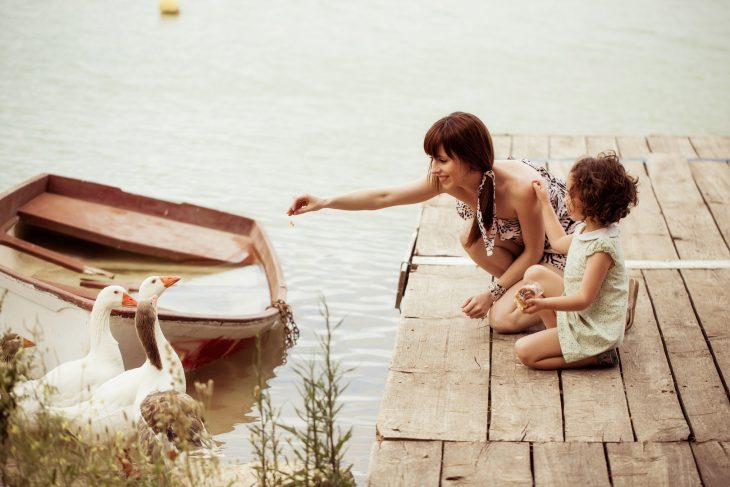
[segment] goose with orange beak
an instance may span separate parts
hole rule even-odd
[[[63,407],[78,403],[91,397],[92,391],[108,380],[124,371],[122,356],[117,342],[110,331],[110,317],[112,309],[119,307],[135,307],[137,303],[122,286],[107,286],[99,292],[91,312],[89,322],[90,346],[87,355],[79,359],[63,363],[51,370],[42,378],[19,383],[14,387],[13,392],[21,412],[32,413],[37,411],[41,405]]]
[[[26,348],[34,347],[35,345],[32,341],[13,332],[6,332],[0,339],[0,355],[3,362],[7,363],[11,362],[16,355]]]

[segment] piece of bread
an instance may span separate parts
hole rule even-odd
[[[526,301],[542,294],[542,290],[540,288],[537,284],[526,284],[519,289],[515,294],[514,301],[516,306],[519,310],[523,312],[527,307]]]

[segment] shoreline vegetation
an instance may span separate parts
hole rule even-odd
[[[261,365],[261,338],[256,339],[256,362],[257,382],[253,392],[258,420],[249,425],[252,461],[244,465],[224,462],[212,451],[204,451],[191,444],[186,433],[190,427],[190,421],[182,411],[171,408],[167,438],[159,434],[152,445],[119,433],[110,440],[88,444],[71,432],[64,420],[52,414],[44,398],[37,398],[42,405],[36,415],[24,415],[12,391],[15,384],[24,380],[32,364],[24,349],[0,362],[0,484],[6,486],[46,485],[87,486],[95,485],[116,486],[140,485],[145,486],[355,486],[352,467],[344,461],[347,443],[352,434],[352,427],[344,431],[335,424],[342,405],[339,398],[348,385],[343,385],[345,371],[332,357],[333,333],[343,321],[332,326],[326,301],[322,297],[320,311],[325,321],[326,331],[318,337],[319,353],[304,363],[293,365],[299,381],[297,388],[302,404],[294,409],[299,420],[297,425],[282,424],[279,409],[273,406]],[[204,414],[208,411],[213,392],[213,382],[195,384],[196,398]],[[171,439],[175,447],[170,449]]]

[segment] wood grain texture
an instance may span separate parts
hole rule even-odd
[[[701,484],[689,444],[685,442],[675,443],[610,443],[606,445],[613,483],[613,487],[623,487],[627,486],[686,487],[700,486]]]
[[[700,158],[730,159],[730,136],[693,136],[689,139]]]
[[[602,152],[606,152],[611,150],[619,154],[618,144],[615,136],[586,136],[587,155],[595,156]]]
[[[544,161],[548,159],[549,155],[549,138],[545,135],[513,135],[512,142],[512,156],[516,159],[521,159],[525,158],[537,161]]]
[[[442,453],[442,443],[438,441],[383,441],[374,443],[370,455],[369,473],[367,483],[368,487],[399,487],[408,485],[428,487],[438,487]]]
[[[657,199],[660,205],[671,235],[675,243],[680,259],[730,259],[730,253],[710,212],[695,185],[685,157],[674,154],[652,155],[647,163],[647,167]]]
[[[515,335],[501,335],[495,332],[492,336],[491,403],[491,419],[489,433],[489,441],[563,441],[562,415],[558,375],[557,371],[540,371],[531,369],[523,365],[516,356],[513,343],[520,337]]]
[[[619,367],[607,369],[574,369],[561,371],[564,407],[565,441],[602,442],[634,441],[633,432]]]
[[[684,279],[694,306],[707,338],[712,348],[720,373],[724,378],[726,386],[730,381],[730,329],[728,325],[728,309],[730,309],[730,269],[720,269],[716,270],[682,270],[681,273]]]
[[[572,162],[578,158],[587,154],[587,150],[586,141],[584,136],[564,136],[552,135],[549,140],[549,158],[552,160],[568,160]]]
[[[722,442],[706,442],[704,443],[690,443],[692,448],[702,481],[705,487],[727,487],[730,477],[730,443]]]
[[[643,271],[650,295],[658,320],[672,369],[684,409],[696,441],[720,440],[725,441],[730,440],[730,404],[704,337],[695,317],[689,298],[678,271],[664,270],[647,270]]]
[[[617,136],[617,143],[619,150],[619,154],[622,161],[635,160],[645,160],[651,152],[645,137],[637,136]]]
[[[640,286],[635,315],[634,326],[626,335],[623,343],[619,350],[627,399],[637,441],[678,441],[687,439],[690,432],[679,403],[672,376],[645,283],[640,271],[632,271],[632,276],[640,280]]]
[[[484,292],[491,281],[491,276],[479,268],[468,266],[455,267],[419,265],[417,269],[410,274],[407,287],[401,305],[401,313],[403,317],[436,318],[461,318],[465,316],[461,310],[461,306],[467,298],[481,292]]]
[[[726,163],[700,161],[690,164],[690,168],[695,181],[703,198],[711,213],[724,239],[726,244],[730,243],[730,166]]]
[[[686,158],[696,158],[697,154],[687,136],[650,135],[647,138],[648,145],[652,153],[678,154]]]
[[[441,486],[521,486],[528,487],[532,486],[532,475],[530,465],[530,448],[529,443],[517,443],[495,442],[484,443],[468,442],[444,442],[444,449],[441,482]]]
[[[533,455],[536,487],[549,486],[581,486],[610,487],[610,482],[603,447],[601,443],[586,443],[571,442],[567,443],[538,443],[533,446]]]
[[[492,138],[494,152],[494,156],[495,160],[503,159],[507,159],[511,155],[512,145],[512,136],[508,135],[493,135]]]
[[[419,234],[416,242],[415,255],[440,256],[467,256],[459,240],[459,235],[467,223],[458,216],[455,206],[424,206],[419,225]]]

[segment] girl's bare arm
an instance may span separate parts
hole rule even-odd
[[[552,248],[556,251],[566,255],[572,241],[572,235],[567,235],[564,230],[555,211],[550,202],[546,184],[542,179],[532,181],[533,189],[540,203],[541,211],[541,217],[544,223],[545,232]]]

